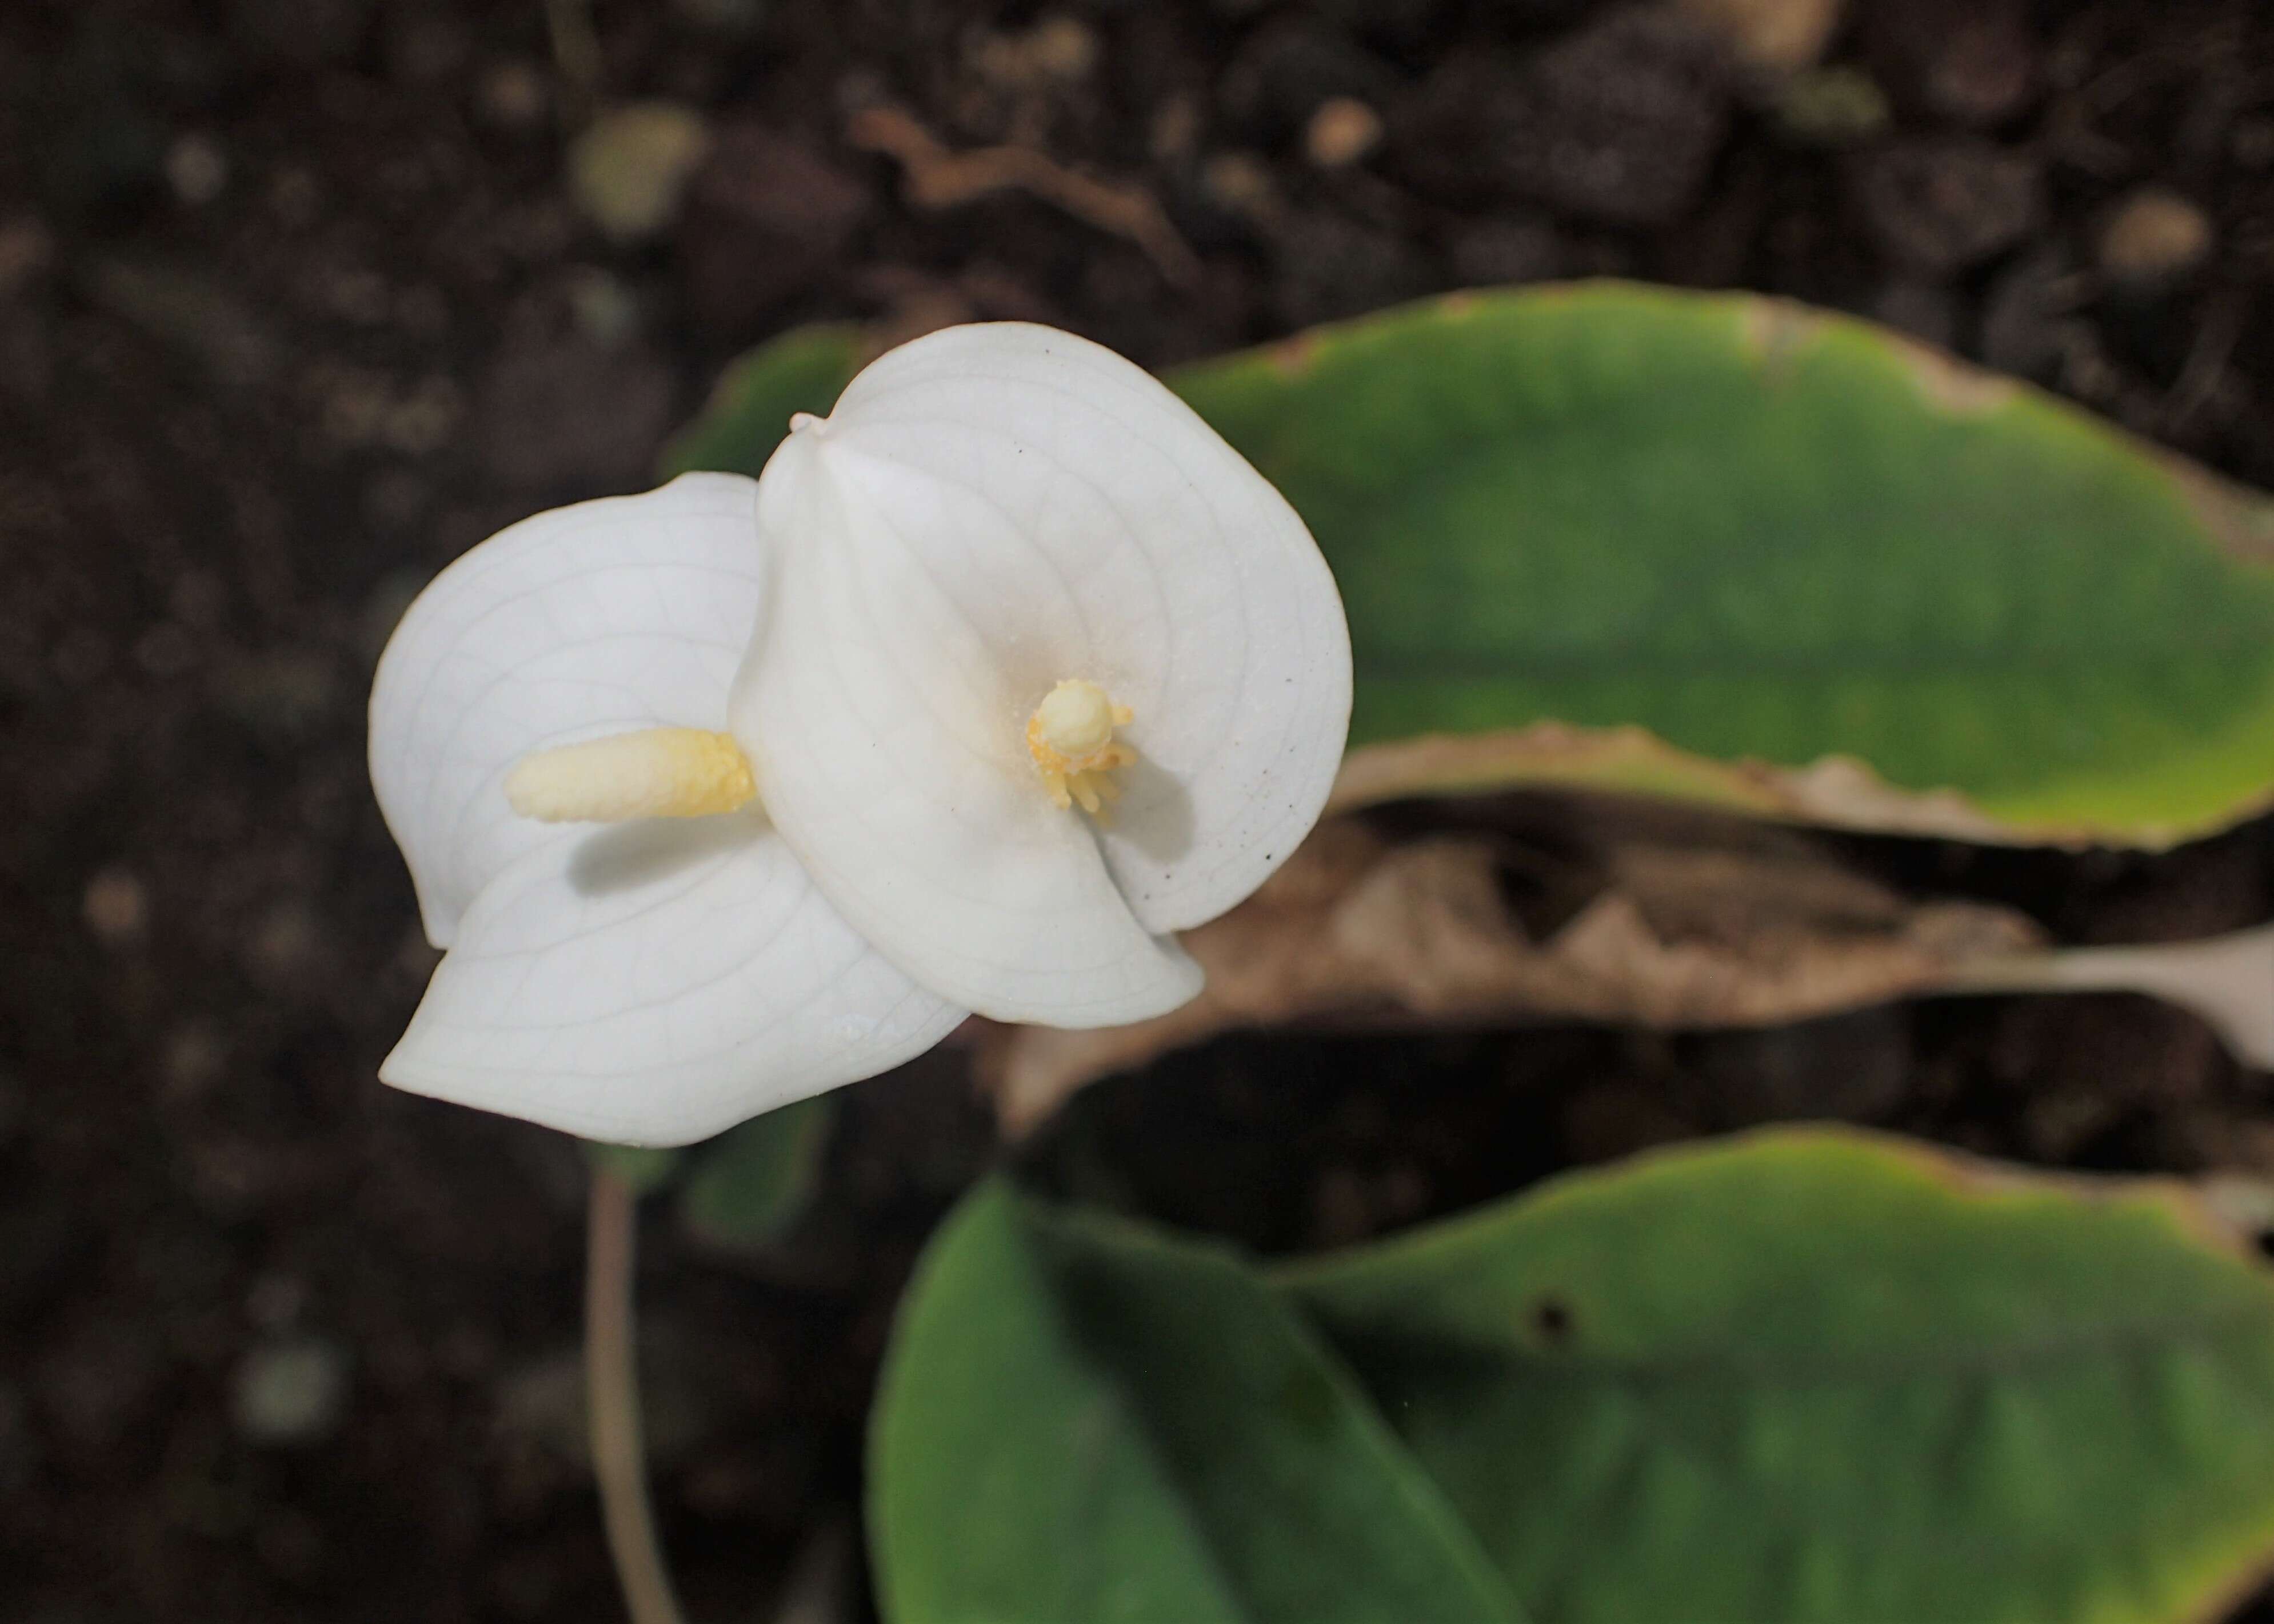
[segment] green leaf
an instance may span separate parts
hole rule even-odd
[[[815,1191],[837,1112],[834,1095],[825,1094],[791,1102],[743,1123],[711,1143],[700,1154],[681,1192],[681,1214],[689,1229],[704,1239],[730,1246],[758,1245],[777,1238],[804,1211]]]
[[[1352,756],[1341,804],[1400,795],[1546,780],[1701,801],[1771,816],[1981,838],[2165,844],[2231,823],[2274,801],[2274,507],[2029,387],[1985,375],[1873,327],[1771,299],[1602,284],[1448,297],[1174,373],[1169,381],[1282,488],[1312,526],[1344,587],[1359,667]],[[669,464],[758,470],[794,410],[824,410],[863,358],[856,335],[841,327],[788,335],[737,367]]]
[[[665,447],[659,471],[666,478],[694,470],[758,475],[787,432],[789,417],[800,411],[826,416],[847,383],[873,353],[863,328],[853,324],[825,324],[796,328],[754,350],[727,367],[698,416]]]
[[[2227,823],[2266,804],[2274,787],[2274,509],[2028,387],[1991,379],[1866,325],[1772,300],[1605,285],[1444,298],[1183,372],[1177,386],[1304,514],[1334,568],[1350,610],[1359,676],[1352,744],[1498,733],[1551,721],[1586,729],[1643,728],[1650,740],[1545,735],[1409,756],[1404,775],[1377,766],[1376,793],[1532,776],[1611,781],[1861,826],[1923,826],[1992,838],[2098,838],[2153,844]],[[1864,761],[1886,784],[1790,771],[1836,755]]]
[[[980,1186],[937,1236],[903,1304],[872,1427],[870,1523],[884,1615],[897,1624],[1490,1624],[1519,1617],[1489,1563],[1328,1352],[1253,1274],[1221,1251],[1091,1217],[1058,1214],[1018,1196],[998,1181]]]
[[[2170,1620],[2210,1613],[2274,1559],[2274,1282],[2211,1235],[2199,1211],[2169,1188],[2130,1183],[2090,1197],[2073,1186],[1997,1176],[1917,1147],[1849,1133],[1785,1132],[1565,1178],[1527,1198],[1357,1252],[1283,1271],[1281,1284],[1347,1354],[1381,1406],[1538,1616],[1549,1620]]]

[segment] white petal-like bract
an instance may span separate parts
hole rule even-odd
[[[718,729],[766,585],[750,480],[733,475],[688,475],[648,495],[590,501],[516,523],[449,566],[412,605],[383,654],[371,702],[370,768],[383,813],[410,865],[430,940],[449,949],[382,1078],[395,1086],[617,1142],[672,1145],[706,1136],[777,1104],[870,1075],[931,1046],[965,1013],[913,984],[846,926],[757,809],[701,818],[606,825],[548,823],[514,813],[503,786],[513,767],[534,750],[659,726]]]
[[[619,1144],[678,1145],[708,1137],[772,1107],[881,1071],[932,1047],[963,1019],[964,1011],[915,987],[870,949],[815,890],[787,846],[753,810],[701,819],[639,822],[584,831],[524,855],[483,890],[468,911],[407,1032],[380,1072],[394,1086]]]
[[[993,323],[945,330],[892,351],[855,380],[826,422],[802,421],[761,477],[757,518],[778,583],[737,680],[729,725],[753,760],[773,820],[837,907],[881,952],[932,990],[996,1018],[1077,1027],[1130,1021],[1171,1009],[1198,989],[1199,974],[1164,936],[1217,914],[1254,890],[1310,829],[1331,786],[1348,721],[1351,676],[1347,631],[1331,577],[1301,521],[1273,488],[1167,388],[1108,350],[1046,327]],[[1027,718],[1059,680],[1097,682],[1135,718],[1119,735],[1138,758],[1115,773],[1123,795],[1103,841],[1088,819],[1050,804],[1024,743]]]
[[[429,940],[447,947],[479,889],[516,858],[561,837],[562,831],[514,814],[502,782],[517,760],[538,749],[656,726],[723,728],[731,678],[749,643],[764,582],[764,557],[755,531],[755,483],[740,476],[699,473],[638,496],[593,500],[516,523],[453,562],[415,599],[386,647],[374,681],[369,712],[369,767],[382,813],[410,868]]]

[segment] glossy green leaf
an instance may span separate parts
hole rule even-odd
[[[1359,680],[1352,743],[1561,722],[1593,729],[1636,725],[1680,750],[1725,763],[1751,756],[1789,769],[1846,754],[1904,791],[1953,790],[1996,823],[2019,832],[2152,838],[2230,821],[2274,792],[2274,507],[2215,485],[2051,397],[1969,372],[1868,325],[1756,297],[1710,297],[1618,285],[1448,298],[1183,373],[1178,386],[1302,510],[1334,566],[1352,612]]]
[[[757,1246],[779,1237],[806,1208],[818,1183],[838,1106],[833,1095],[825,1094],[791,1102],[742,1124],[704,1147],[683,1184],[680,1199],[681,1218],[700,1238],[727,1246]]]
[[[1491,1565],[1331,1357],[1251,1272],[1219,1250],[1036,1206],[994,1182],[973,1193],[935,1239],[904,1303],[872,1426],[870,1525],[883,1613],[894,1624],[1487,1624],[1518,1617]]]
[[[1281,1283],[1344,1350],[1391,1422],[1471,1524],[1531,1611],[1545,1620],[2044,1621],[2175,1620],[2210,1614],[2274,1560],[2274,1283],[2170,1189],[2132,1183],[2100,1192],[2000,1176],[1910,1146],[1853,1134],[1789,1131],[1564,1178],[1522,1199],[1371,1248],[1284,1271]]]
[[[2232,823],[2274,797],[2274,508],[2029,387],[1993,379],[1865,324],[1767,299],[1604,284],[1449,297],[1177,372],[1170,381],[1283,489],[1311,524],[1344,589],[1359,667],[1352,757],[1342,801],[1542,779],[1674,796],[1778,816],[2000,839],[2102,839],[2155,846]],[[675,448],[673,465],[758,469],[793,409],[818,410],[859,365],[858,344],[836,327],[787,336],[732,373],[710,413]]]

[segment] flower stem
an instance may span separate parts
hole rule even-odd
[[[626,1181],[596,1164],[591,1182],[585,1310],[587,1376],[591,1455],[608,1544],[632,1624],[682,1624],[682,1618],[656,1537],[643,1454],[632,1310],[636,1196]]]

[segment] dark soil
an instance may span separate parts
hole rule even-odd
[[[1773,91],[1664,19],[1559,0],[1083,0],[992,12],[916,0],[607,0],[594,17],[598,78],[578,85],[580,6],[429,0],[8,0],[0,39],[0,1620],[606,1619],[619,1616],[559,1374],[577,1333],[582,1166],[557,1135],[394,1094],[373,1079],[433,963],[363,771],[362,695],[394,615],[442,561],[535,508],[643,484],[660,440],[738,347],[801,319],[1035,317],[1164,365],[1461,283],[1604,274],[1773,290],[1871,314],[2049,385],[2243,480],[2274,486],[2274,22],[2255,0],[1880,5],[1835,36],[1832,73]],[[2141,1001],[1970,1001],[1874,1011],[1782,1032],[1662,1036],[1600,1031],[1229,1041],[1094,1089],[1027,1154],[1043,1183],[1284,1250],[1365,1237],[1649,1143],[1783,1118],[1837,1116],[2052,1167],[2274,1171],[2268,1090],[2187,1017]],[[795,1236],[757,1259],[706,1254],[653,1222],[645,1267],[666,1533],[698,1617],[761,1617],[793,1556],[855,1518],[862,1417],[896,1292],[930,1222],[998,1151],[954,1051],[849,1092],[824,1193]],[[1850,860],[1901,884],[2018,903],[2071,942],[2187,936],[2274,916],[2274,824],[2163,857],[1976,853],[1908,841],[1842,841]],[[903,202],[896,165],[846,139],[853,114],[890,102],[954,147],[1014,141],[1158,199],[1201,268],[1176,286],[1158,253],[1016,194],[927,213]],[[564,138],[590,104],[638,95],[705,109],[719,138],[675,229],[641,247],[614,247],[582,222],[563,182]],[[1380,116],[1381,141],[1340,168],[1314,114],[1343,96]],[[2127,198],[2152,184],[2183,200],[2180,220],[2108,234]],[[296,1444],[255,1412],[299,1394]]]

